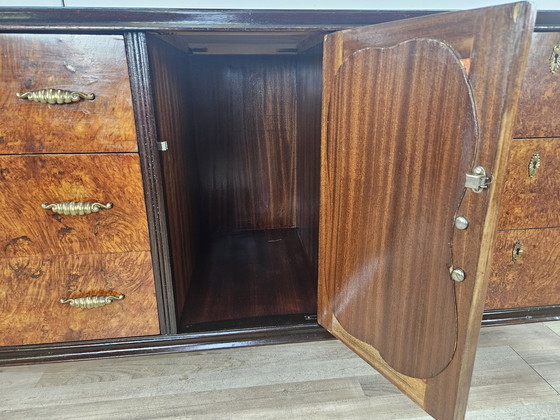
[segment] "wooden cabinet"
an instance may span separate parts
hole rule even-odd
[[[122,12],[123,23],[115,24],[115,16],[99,10],[88,15],[88,26],[69,10],[47,30],[121,32],[123,35],[7,35],[0,40],[9,49],[28,41],[31,61],[51,63],[56,52],[91,45],[94,52],[64,63],[51,77],[25,76],[25,60],[14,59],[18,64],[2,64],[7,86],[16,91],[52,87],[82,91],[85,73],[95,98],[64,105],[46,105],[4,94],[6,109],[14,106],[19,116],[29,113],[40,129],[31,135],[6,118],[1,158],[5,202],[16,201],[18,206],[6,206],[4,241],[26,236],[4,249],[2,260],[6,279],[0,297],[8,297],[19,276],[28,279],[28,301],[18,288],[17,303],[2,303],[9,322],[21,326],[0,351],[4,363],[95,357],[307,340],[328,335],[318,322],[381,372],[436,418],[460,418],[464,414],[492,254],[501,280],[515,278],[496,258],[505,240],[500,230],[496,248],[492,248],[497,229],[508,231],[540,217],[552,226],[556,213],[546,210],[532,198],[549,190],[555,196],[556,183],[549,169],[558,160],[553,141],[515,140],[507,166],[519,95],[527,103],[527,90],[520,90],[535,16],[526,3],[368,26],[393,19],[373,13]],[[75,201],[112,203],[112,208],[82,216],[57,215],[40,204]],[[4,13],[0,25],[6,31],[46,31],[41,25],[48,14],[34,13],[35,21]],[[541,158],[539,173],[531,179],[512,180],[518,171],[512,164],[538,148]],[[125,298],[89,312],[52,302],[107,295]],[[516,306],[515,287],[510,279],[500,286],[510,291],[509,296],[491,285],[491,294],[501,294]],[[35,313],[45,332],[37,338],[32,319],[21,314]],[[554,276],[539,285],[540,290],[554,287]],[[526,105],[519,118],[529,119]],[[19,344],[55,342],[32,347]],[[32,185],[21,189],[23,177]],[[58,76],[71,73],[66,83]],[[455,222],[460,215],[469,225]]]
[[[527,69],[523,81],[522,90],[510,153],[505,186],[498,224],[498,233],[494,251],[494,262],[488,288],[486,308],[512,316],[516,313],[528,319],[550,316],[560,307],[560,291],[557,279],[558,263],[560,259],[558,229],[560,222],[560,122],[557,116],[558,100],[554,94],[560,87],[560,60],[558,54],[560,50],[560,32],[535,33],[532,40]]]
[[[0,211],[3,215],[0,225],[0,249],[1,345],[9,346],[148,335],[160,333],[152,268],[146,210],[137,145],[123,36],[18,34],[1,34],[0,38],[2,94],[2,110],[0,122]],[[76,91],[95,94],[72,102],[70,96]]]

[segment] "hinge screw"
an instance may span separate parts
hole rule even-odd
[[[466,276],[464,271],[458,267],[451,272],[451,279],[457,282],[461,282],[464,281],[465,277]]]
[[[456,228],[460,230],[464,230],[468,228],[469,224],[469,223],[468,219],[462,216],[457,216],[459,217],[456,217],[454,224]]]

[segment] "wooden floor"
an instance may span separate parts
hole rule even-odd
[[[383,378],[336,340],[319,342],[220,350],[156,356],[0,368],[0,419],[317,419],[430,419],[425,414]],[[483,328],[476,363],[468,408],[467,419],[491,420],[496,419],[560,419],[560,322]]]
[[[198,264],[191,284],[187,302],[179,330],[183,332],[192,330],[189,325],[220,321],[290,314],[315,314],[317,306],[317,280],[314,276],[295,228],[279,229],[239,231],[215,238],[209,245],[205,256]]]

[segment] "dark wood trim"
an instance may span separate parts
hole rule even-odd
[[[129,69],[133,105],[135,110],[138,144],[144,184],[150,240],[158,306],[161,334],[176,334],[177,326],[175,312],[168,236],[159,153],[157,149],[157,132],[147,47],[145,34],[140,32],[125,33],[125,43]]]
[[[253,326],[254,322],[250,320],[242,320],[225,323],[216,323],[192,329],[216,328],[216,331],[184,333],[165,336],[154,336],[80,342],[6,347],[0,349],[0,366],[96,359],[115,357],[125,357],[155,354],[164,354],[225,348],[314,341],[333,338],[330,334],[313,320],[309,321],[297,321],[296,316],[283,316],[258,321],[261,326]],[[553,306],[505,309],[485,311],[482,326],[510,325],[522,323],[560,320],[560,305]]]
[[[352,26],[372,24],[421,16],[439,11],[336,11],[328,10],[322,11],[300,10],[207,10],[151,9],[95,9],[59,8],[55,9],[3,8],[0,17],[0,25],[11,30],[119,30],[151,30],[162,31],[185,30],[221,30],[225,31],[252,30],[319,30],[332,31]]]
[[[537,17],[535,26],[535,30],[544,32],[553,31],[560,31],[560,10],[555,11],[540,11],[537,13]]]
[[[142,30],[163,31],[186,30],[243,31],[251,30],[284,31],[304,30],[331,31],[357,26],[368,25],[397,20],[417,17],[442,12],[437,10],[383,11],[373,10],[204,10],[154,9],[112,9],[90,8],[59,8],[53,9],[31,8],[2,8],[0,15],[0,30],[21,31],[110,31]],[[560,30],[560,11],[543,11],[538,13],[536,26],[537,30],[548,31]]]
[[[70,343],[60,343],[49,345],[35,345],[0,348],[0,365],[11,365],[96,359],[111,357],[123,357],[156,354],[163,354],[214,349],[288,343],[305,342],[333,338],[328,332],[316,323],[312,322],[293,325],[282,325],[270,327],[253,328],[166,336],[157,336]]]
[[[549,321],[555,321],[560,320],[560,305],[553,305],[549,306],[530,307],[516,308],[510,308],[484,311],[482,326],[499,326],[526,323],[542,322]]]

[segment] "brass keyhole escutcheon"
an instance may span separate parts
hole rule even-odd
[[[512,261],[516,263],[519,262],[523,252],[523,245],[522,241],[518,240],[514,245],[512,252]]]
[[[553,74],[557,72],[560,68],[560,45],[556,45],[553,49],[550,59],[550,69]]]
[[[540,156],[538,152],[535,152],[532,156],[529,163],[528,168],[528,174],[529,178],[533,178],[537,173],[538,170],[540,166]]]

